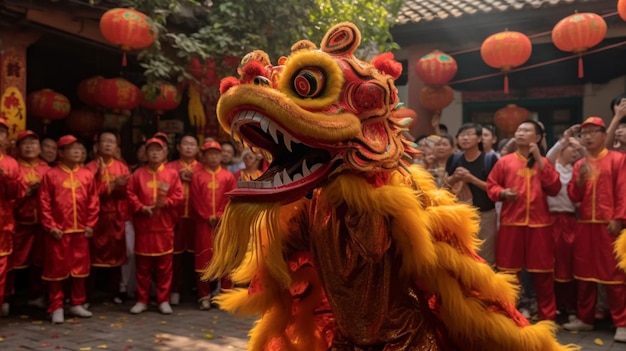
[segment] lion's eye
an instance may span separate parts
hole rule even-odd
[[[319,68],[304,68],[298,71],[293,80],[293,89],[301,98],[314,98],[319,96],[324,91],[326,82],[324,73]]]

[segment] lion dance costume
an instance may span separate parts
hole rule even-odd
[[[238,77],[228,77],[222,80],[217,110],[220,125],[237,139],[273,155],[269,169],[256,180],[242,183],[231,195],[231,201],[224,214],[214,241],[215,253],[204,277],[212,279],[228,275],[247,288],[234,289],[216,298],[222,308],[236,314],[262,316],[250,332],[250,350],[399,350],[536,351],[573,350],[577,347],[559,345],[554,338],[555,325],[546,321],[531,325],[514,309],[517,295],[514,276],[495,273],[476,255],[478,216],[472,207],[458,203],[452,194],[437,188],[428,172],[406,162],[417,145],[401,137],[411,119],[408,110],[401,107],[393,81],[400,75],[402,67],[389,53],[378,55],[370,64],[353,56],[360,42],[360,31],[351,23],[341,23],[328,30],[319,48],[305,39],[293,45],[291,53],[273,67],[264,51],[254,51],[243,58]]]

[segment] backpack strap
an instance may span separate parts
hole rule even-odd
[[[486,175],[488,175],[492,169],[496,161],[497,163],[497,155],[493,153],[489,152],[491,153],[485,153],[483,154],[484,160],[484,170]]]

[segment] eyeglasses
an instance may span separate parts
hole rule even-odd
[[[588,135],[592,136],[598,133],[604,131],[601,129],[597,129],[595,130],[588,130],[582,131],[579,133],[581,137],[582,136]]]
[[[478,135],[474,132],[475,133],[462,133],[458,135],[458,138],[462,138],[467,137],[477,136]]]

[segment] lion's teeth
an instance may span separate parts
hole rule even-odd
[[[306,159],[304,159],[302,163],[302,171],[303,177],[306,177],[311,174],[311,172],[308,167],[306,163]]]
[[[285,168],[282,173],[282,175],[283,183],[286,184],[293,182],[292,181],[289,175],[286,170]]]
[[[268,128],[270,124],[270,123],[269,119],[264,117],[264,118],[261,119],[260,124],[262,130],[267,133]]]
[[[315,171],[321,167],[322,167],[322,164],[319,163],[314,165],[310,168],[311,173],[315,172]]]
[[[277,172],[274,177],[273,184],[273,186],[278,187],[283,185],[280,175],[281,174]]]
[[[269,133],[272,137],[276,144],[278,144],[277,128],[275,124],[271,123],[269,126]]]
[[[292,152],[292,139],[290,135],[286,133],[283,133],[283,138],[284,144],[288,151],[291,152]]]

